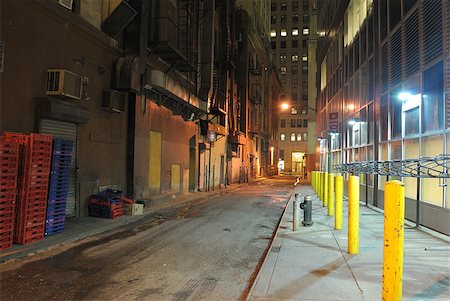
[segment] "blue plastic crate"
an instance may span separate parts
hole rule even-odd
[[[46,236],[58,233],[64,231],[64,224],[60,225],[59,225],[52,227],[46,227],[45,232],[45,236]]]
[[[63,224],[65,223],[65,215],[58,215],[56,216],[47,216],[46,221],[46,225],[50,225],[48,226]]]

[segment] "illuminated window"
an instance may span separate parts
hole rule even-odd
[[[298,55],[297,54],[293,54],[292,56],[292,60],[293,62],[297,62],[298,60]]]
[[[293,107],[291,109],[291,114],[294,115],[298,114],[297,108]]]
[[[285,141],[286,136],[285,133],[281,133],[280,136],[280,141]]]
[[[289,140],[294,141],[296,140],[296,134],[295,133],[291,133],[291,139]]]
[[[301,141],[302,139],[302,134],[301,133],[297,133],[297,141]]]
[[[303,133],[303,141],[307,141],[308,139],[308,133]]]
[[[305,27],[304,29],[303,27],[303,35],[308,35],[309,33],[309,28]]]
[[[286,37],[287,35],[287,30],[285,29],[281,29],[281,33],[279,34],[283,37]]]
[[[292,35],[294,36],[298,36],[299,35],[299,31],[298,28],[293,28],[292,31]]]
[[[276,37],[277,33],[276,35],[276,29],[272,29],[270,33],[271,38],[272,37]]]
[[[308,61],[308,57],[307,56],[303,56],[302,59],[305,63],[306,62]]]
[[[287,58],[286,54],[280,54],[280,62],[286,62]]]
[[[286,74],[287,70],[287,67],[280,67],[280,70],[281,74]]]

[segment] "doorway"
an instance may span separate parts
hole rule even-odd
[[[299,152],[292,152],[292,173],[300,176],[300,178],[303,178],[305,173],[305,153]]]

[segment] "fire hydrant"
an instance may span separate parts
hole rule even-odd
[[[307,195],[304,199],[304,202],[300,204],[300,208],[304,211],[304,219],[301,223],[305,226],[309,226],[313,225],[312,216],[312,200],[311,196]]]

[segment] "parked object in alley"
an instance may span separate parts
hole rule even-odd
[[[122,196],[122,192],[117,190],[107,189],[91,196],[89,200],[89,215],[94,217],[98,217],[109,218],[113,219],[121,217],[123,214],[123,210],[122,208],[123,202],[121,198]]]
[[[52,158],[50,178],[48,198],[46,221],[45,231],[45,235],[49,235],[61,232],[64,230],[66,206],[69,186],[70,169],[73,145],[73,141],[64,139],[53,139],[53,145]]]
[[[33,133],[29,135],[14,133],[5,133],[4,135],[17,139],[19,142],[19,154],[18,191],[16,202],[16,214],[14,232],[14,243],[27,244],[40,240],[44,238],[47,198],[51,162],[52,146],[52,136]]]
[[[144,206],[143,204],[133,203],[134,204],[124,203],[122,205],[124,215],[142,215]]]
[[[19,148],[19,144],[17,140],[13,138],[1,135],[0,138],[0,250],[6,249],[12,246],[14,229],[15,215],[15,203],[17,191],[18,169]]]

